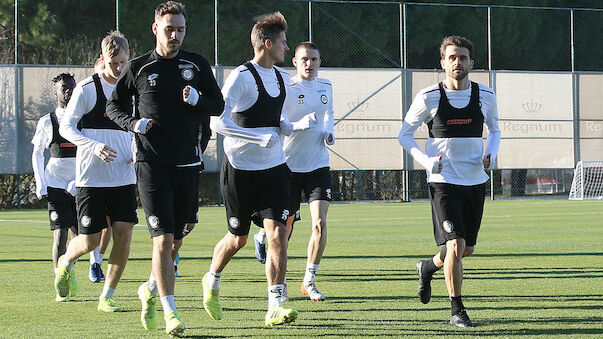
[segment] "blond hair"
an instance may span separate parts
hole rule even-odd
[[[259,50],[264,44],[266,40],[274,40],[281,32],[285,32],[287,29],[287,22],[283,15],[279,11],[263,15],[253,18],[256,22],[251,31],[251,42],[254,49]]]
[[[122,50],[129,55],[129,45],[128,41],[122,33],[116,31],[112,31],[101,41],[101,49],[103,54],[109,57],[113,57],[119,54]]]

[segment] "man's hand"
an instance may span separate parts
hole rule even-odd
[[[153,124],[153,120],[149,120],[146,126],[146,132],[144,133],[148,133],[148,131],[152,128]]]
[[[277,135],[274,131],[271,135],[270,133],[270,138],[268,142],[265,147],[267,148],[271,148],[278,144],[280,140],[278,134]]]
[[[432,174],[437,174],[441,173],[443,167],[442,162],[442,155],[440,155],[436,161],[433,157],[434,160],[433,165],[431,171]]]
[[[104,147],[100,148],[101,147],[95,147],[95,156],[96,155],[101,158],[104,162],[109,162],[114,161],[117,156],[117,154],[115,150],[106,145],[100,144]],[[97,148],[100,150],[98,151],[96,150]]]
[[[491,158],[491,154],[487,154],[483,159],[483,162],[484,170],[488,170],[489,166],[490,168]]]
[[[186,223],[184,228],[183,231],[183,236],[187,236],[194,228],[197,225],[194,223]]]
[[[183,101],[193,106],[197,104],[199,98],[199,94],[197,90],[188,84],[183,90]]]

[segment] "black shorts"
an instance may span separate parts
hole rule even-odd
[[[331,201],[331,195],[330,180],[329,167],[323,167],[307,173],[292,172],[290,181],[291,191],[291,198],[290,211],[295,213],[295,221],[300,220],[300,205],[302,193],[303,192],[305,198],[309,203],[315,200]]]
[[[151,237],[154,237],[169,233],[174,235],[174,239],[182,239],[185,223],[197,223],[198,219],[199,173],[199,166],[193,166],[179,167],[147,162],[136,162],[135,166],[137,176],[139,195],[146,216],[148,229]]]
[[[75,234],[78,234],[77,217],[75,198],[65,190],[51,187],[47,187],[48,197],[48,206],[50,225],[51,230],[70,228]]]
[[[434,234],[437,246],[443,245],[449,240],[461,238],[466,239],[466,246],[474,246],[476,243],[478,232],[480,228],[483,211],[485,195],[485,184],[481,184],[472,186],[465,186],[443,183],[429,183],[429,195],[431,203]]]
[[[290,195],[290,171],[285,163],[269,169],[252,171],[239,170],[232,167],[225,156],[221,171],[221,191],[225,202],[228,230],[235,235],[248,235],[252,214],[257,213],[258,218],[274,220],[285,224],[289,215]]]
[[[101,232],[107,225],[107,221],[105,215],[109,215],[111,222],[118,221],[136,223],[138,222],[137,214],[136,189],[134,184],[115,187],[77,187],[76,201],[78,217],[79,234],[93,234]]]

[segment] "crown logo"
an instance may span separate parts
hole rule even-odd
[[[363,102],[362,104],[362,100],[358,99],[357,101],[352,101],[347,103],[347,105],[350,110],[351,111],[355,111],[360,113],[364,113],[368,108],[369,105],[368,102]]]
[[[541,104],[534,101],[534,99],[532,99],[528,102],[526,102],[522,104],[523,109],[527,112],[530,113],[535,113],[539,111],[542,106]]]

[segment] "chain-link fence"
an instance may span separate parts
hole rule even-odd
[[[502,141],[496,170],[491,172],[490,196],[566,195],[571,185],[572,169],[578,160],[603,159],[603,62],[603,9],[575,9],[357,1],[229,1],[184,2],[188,11],[187,34],[182,48],[202,54],[213,64],[216,78],[221,85],[233,68],[253,57],[248,36],[255,16],[279,9],[288,20],[287,37],[291,48],[301,41],[312,40],[321,48],[322,66],[319,76],[330,79],[334,86],[335,126],[336,144],[330,147],[332,184],[335,200],[412,200],[426,197],[425,172],[399,146],[397,138],[406,110],[419,90],[444,79],[439,63],[439,43],[444,36],[455,34],[469,37],[476,47],[473,80],[493,87],[497,94]],[[62,2],[40,1],[1,2],[0,20],[0,173],[16,176],[1,178],[0,208],[34,204],[31,186],[31,140],[37,120],[56,106],[50,81],[56,74],[67,71],[75,74],[78,81],[92,73],[91,66],[100,53],[100,41],[109,30],[119,29],[129,38],[133,57],[153,48],[155,39],[151,31],[155,3],[128,1],[98,3],[84,0],[65,6]],[[203,203],[215,203],[219,201],[217,173],[222,155],[219,138],[214,135],[204,156],[207,169],[201,184]],[[415,134],[422,147],[428,134],[423,127]],[[289,57],[284,66],[294,73]]]

